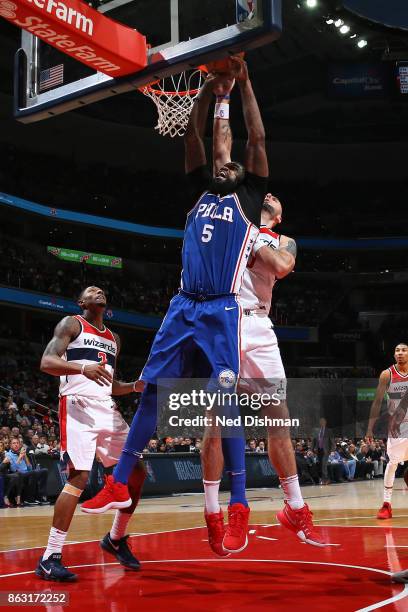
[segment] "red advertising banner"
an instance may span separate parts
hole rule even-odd
[[[33,34],[45,42],[90,67],[113,77],[126,75],[140,70],[147,65],[147,50],[146,39],[142,34],[99,13],[80,0],[0,0],[0,15],[17,26]]]

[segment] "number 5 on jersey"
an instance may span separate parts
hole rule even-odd
[[[214,230],[214,226],[209,224],[205,224],[203,228],[202,239],[201,237],[202,242],[206,243],[212,240],[212,231]]]

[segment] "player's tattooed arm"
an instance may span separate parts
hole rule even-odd
[[[277,249],[272,248],[268,245],[259,249],[256,254],[256,257],[263,261],[279,280],[283,278],[292,272],[295,266],[296,250],[296,243],[293,239],[286,236],[281,236],[280,247]]]
[[[190,173],[201,166],[205,166],[207,162],[205,148],[203,140],[210,105],[213,95],[213,85],[214,77],[210,75],[205,82],[200,91],[195,101],[192,109],[184,138],[185,150],[185,168],[186,174]]]
[[[231,161],[232,138],[232,133],[229,121],[229,119],[224,119],[214,118],[213,137],[213,173],[214,175],[227,163]]]
[[[143,383],[140,381],[136,381],[128,383],[121,381],[116,378],[116,371],[117,363],[119,355],[121,348],[121,343],[120,338],[118,334],[114,333],[115,338],[117,346],[117,352],[115,362],[115,372],[112,384],[112,396],[118,396],[127,395],[133,392],[143,390]]]
[[[376,423],[379,417],[381,409],[381,405],[390,382],[390,374],[389,370],[384,370],[380,375],[375,397],[371,406],[366,436],[372,438],[373,436],[373,430]]]
[[[296,259],[297,253],[297,245],[294,239],[285,237],[283,237],[287,239],[287,243],[283,245],[281,243],[280,250],[285,250],[288,252]]]
[[[76,375],[81,374],[82,369],[82,365],[74,362],[69,362],[62,358],[69,344],[80,334],[81,328],[79,321],[74,317],[68,317],[64,318],[55,328],[53,337],[47,346],[43,354],[40,365],[40,370],[53,376]],[[83,374],[88,378],[95,381],[99,386],[108,385],[112,382],[112,375],[101,365],[96,363],[94,364],[87,364],[84,369]]]

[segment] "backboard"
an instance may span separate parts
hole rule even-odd
[[[114,78],[93,70],[47,44],[28,32],[22,31],[21,47],[15,55],[15,80],[14,113],[18,120],[27,123],[45,119],[114,95],[126,92],[159,79],[205,63],[224,56],[268,44],[279,37],[282,29],[281,16],[281,0],[94,0],[93,7],[115,20],[134,28],[147,37],[149,47],[147,67],[136,73],[118,78]]]

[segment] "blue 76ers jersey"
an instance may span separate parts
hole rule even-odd
[[[247,173],[247,177],[235,192],[222,197],[206,191],[199,199],[192,211],[188,214],[184,237],[182,257],[183,269],[180,286],[186,291],[193,293],[215,294],[238,293],[254,242],[259,232],[258,227],[249,219],[247,210],[257,209],[259,220],[263,198],[266,192],[266,180]]]

